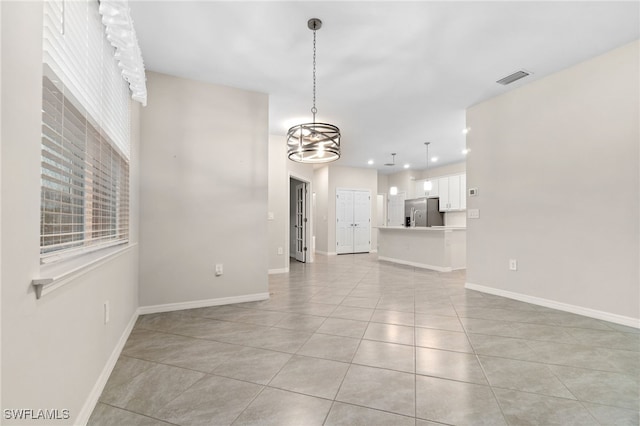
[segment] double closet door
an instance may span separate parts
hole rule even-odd
[[[338,189],[336,192],[336,254],[359,253],[363,253],[370,252],[371,246],[371,200],[370,191],[366,190],[360,190]]]

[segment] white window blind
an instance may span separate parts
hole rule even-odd
[[[41,255],[44,262],[81,251],[91,250],[128,241],[129,223],[129,107],[128,90],[113,55],[115,50],[106,39],[96,0],[75,1],[44,1],[43,63],[43,91],[41,237]]]
[[[107,40],[98,10],[98,0],[49,0],[44,2],[44,61],[61,80],[65,87],[86,110],[88,114],[108,135],[125,157],[129,158],[130,151],[129,142],[129,113],[128,88],[122,77],[121,72],[114,57],[115,50]]]

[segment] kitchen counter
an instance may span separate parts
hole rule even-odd
[[[377,229],[388,230],[394,230],[417,231],[421,232],[425,231],[466,231],[466,227],[460,227],[438,226],[426,227],[422,226],[416,227],[392,226],[384,226],[380,227],[377,227]]]
[[[448,227],[444,226],[434,227],[414,227],[392,226],[390,227],[378,227],[378,259],[382,260],[422,268],[445,272],[466,268],[466,227]]]

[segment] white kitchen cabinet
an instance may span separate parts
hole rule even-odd
[[[438,178],[438,185],[439,189],[438,193],[440,201],[439,202],[440,212],[457,211],[466,209],[466,199],[465,195],[466,189],[466,174],[462,174]]]

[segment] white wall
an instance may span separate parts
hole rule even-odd
[[[388,187],[383,190],[381,188],[380,191],[384,192],[389,193],[390,188],[394,186],[398,188],[398,193],[405,193],[405,198],[408,199],[413,198],[414,192],[414,186],[415,172],[411,170],[404,170],[399,172],[387,175],[387,181]]]
[[[268,225],[268,268],[271,273],[285,272],[288,267],[288,260],[285,254],[287,244],[286,237],[288,222],[287,200],[288,195],[287,191],[288,185],[286,171],[286,162],[289,161],[286,156],[286,149],[283,136],[269,135],[268,168],[268,212],[273,215],[273,219],[269,220]],[[278,256],[278,248],[283,248],[283,254]]]
[[[287,271],[289,266],[289,257],[287,251],[290,239],[289,224],[289,180],[291,176],[311,183],[313,179],[313,166],[309,164],[296,163],[287,158],[286,139],[283,135],[269,135],[269,156],[268,209],[273,215],[273,219],[268,222],[268,263],[270,273],[279,273]],[[309,220],[313,229],[315,218],[312,214]],[[278,255],[278,247],[283,248],[283,255]],[[309,203],[308,210],[312,213],[312,207]],[[311,247],[310,240],[307,247]],[[313,232],[309,232],[310,237]]]
[[[141,156],[140,305],[151,306],[190,302],[199,303],[224,298],[252,297],[267,298],[268,246],[267,213],[268,181],[268,95],[225,87],[149,72],[147,76],[148,104],[141,114]],[[214,276],[215,264],[224,264],[224,274],[218,278]]]
[[[640,42],[635,42],[469,108],[466,123],[472,129],[466,138],[471,151],[467,159],[468,186],[479,188],[479,196],[468,198],[468,208],[480,208],[480,220],[468,220],[468,283],[485,287],[486,292],[512,292],[517,297],[538,298],[537,302],[551,301],[578,312],[623,323],[640,325],[639,228],[639,118],[640,114],[639,59]],[[518,259],[518,272],[510,272],[507,267],[509,258]]]
[[[137,185],[137,119],[132,118],[131,199],[131,249],[120,256],[70,281],[64,286],[37,301],[30,281],[39,275],[40,152],[42,77],[42,4],[38,2],[2,2],[1,31],[2,49],[1,142],[2,254],[2,408],[57,408],[70,410],[71,419],[56,424],[70,424],[81,421],[80,414],[86,415],[91,407],[84,406],[107,362],[134,315],[138,303],[137,290],[138,263],[136,226],[138,218]],[[110,300],[112,318],[107,325],[103,320],[103,302]]]
[[[323,254],[327,254],[332,251],[334,254],[336,249],[330,250],[328,244],[328,219],[329,177],[329,166],[325,165],[314,170],[313,182],[314,190],[316,194],[316,201],[314,229],[314,234],[316,238],[316,252]],[[334,237],[334,247],[335,245],[335,235]],[[335,210],[334,212],[334,219],[335,217]]]
[[[2,32],[0,28],[0,97],[2,92]],[[1,369],[2,361],[1,349],[0,351],[0,407],[3,407],[2,400],[2,367]],[[2,144],[1,142],[2,138],[2,101],[0,98],[0,147]],[[2,198],[0,195],[0,242],[2,239]],[[0,189],[2,186],[2,149],[0,149]],[[2,340],[2,305],[0,302],[0,343]],[[0,244],[0,271],[2,271],[2,244]],[[0,2],[0,25],[2,21],[2,2]],[[2,288],[2,275],[0,272],[0,293]]]

